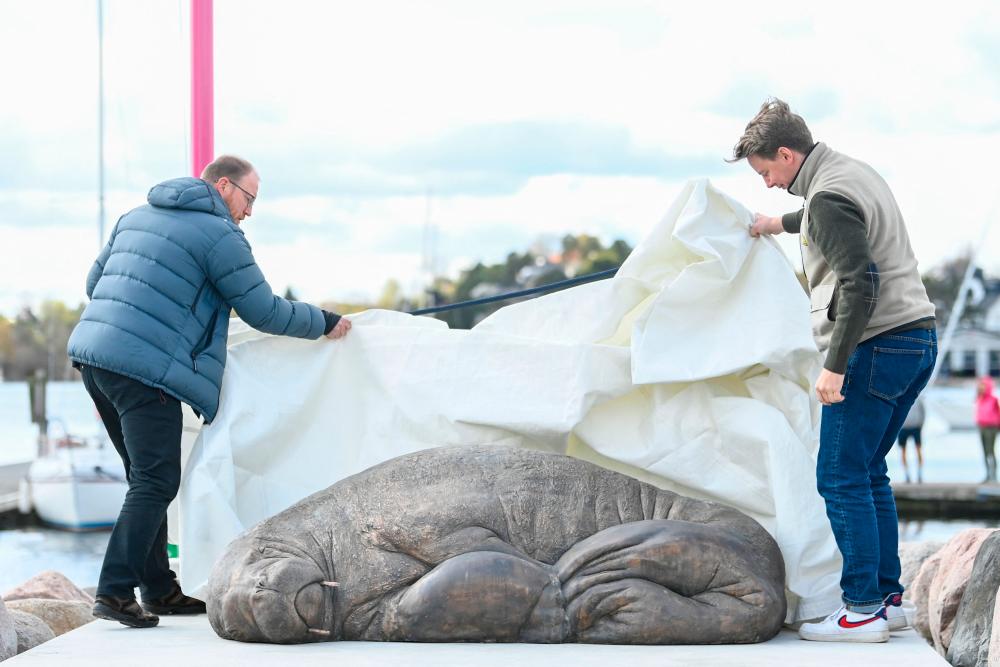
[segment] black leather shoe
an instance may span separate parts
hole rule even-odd
[[[178,614],[206,614],[206,607],[205,602],[184,594],[178,584],[174,581],[174,589],[168,594],[160,598],[142,601],[142,607],[148,612],[161,615]]]
[[[158,616],[147,612],[132,598],[121,598],[99,595],[96,599],[92,612],[95,617],[119,622],[124,625],[137,628],[145,628],[157,626],[159,620]]]

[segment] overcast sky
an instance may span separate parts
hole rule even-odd
[[[689,178],[705,177],[752,209],[775,215],[800,207],[801,199],[767,189],[747,165],[723,162],[765,96],[780,96],[806,118],[816,139],[871,164],[887,179],[901,205],[922,270],[926,270],[977,242],[985,222],[998,216],[1000,141],[1000,12],[995,1],[954,1],[922,11],[911,3],[845,2],[630,2],[626,1],[282,2],[215,0],[216,153],[235,152],[255,162],[262,178],[258,205],[244,227],[259,262],[276,292],[290,286],[306,300],[375,298],[390,277],[412,292],[421,288],[426,220],[432,222],[435,269],[450,273],[477,260],[493,262],[538,240],[582,232],[639,243]],[[98,250],[97,0],[0,0],[0,265],[0,315],[46,298],[83,302],[85,275]],[[189,0],[105,0],[107,230],[157,182],[189,173]],[[1000,271],[999,227],[991,232],[980,256],[988,271]],[[782,245],[798,263],[794,242]]]

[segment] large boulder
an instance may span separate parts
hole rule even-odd
[[[1000,667],[1000,589],[997,592],[993,614],[993,621],[988,653],[988,667]]]
[[[931,586],[939,570],[943,556],[942,550],[938,550],[924,561],[911,586],[907,589],[906,594],[913,602],[916,608],[916,614],[912,622],[915,630],[930,643],[933,643],[928,612],[928,603]]]
[[[51,629],[56,637],[95,620],[92,611],[92,606],[84,602],[46,599],[24,599],[7,602],[8,608],[32,614],[42,619]]]
[[[94,598],[79,588],[70,580],[62,574],[56,571],[48,570],[38,574],[4,594],[3,598],[7,601],[22,599],[48,599],[84,602],[90,604],[94,604]]]
[[[993,621],[997,590],[1000,585],[1000,531],[996,531],[983,542],[976,556],[970,580],[963,595],[954,623],[955,628],[947,654],[948,662],[957,667],[980,667],[986,664]]]
[[[54,638],[55,634],[43,620],[32,614],[15,610],[9,610],[10,615],[13,621],[17,637],[17,653],[19,654]]]
[[[919,542],[904,542],[899,544],[899,554],[901,566],[900,584],[907,590],[903,596],[912,599],[909,589],[915,580],[924,562],[946,544],[942,541],[921,541]]]
[[[0,661],[5,660],[17,654],[17,635],[13,620],[2,599],[0,599]]]
[[[938,552],[942,557],[940,566],[930,587],[928,598],[928,618],[931,636],[936,650],[942,655],[946,655],[955,630],[955,619],[962,599],[970,579],[976,557],[984,541],[994,533],[994,529],[974,528],[963,531],[955,536]]]

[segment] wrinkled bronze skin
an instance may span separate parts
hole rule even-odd
[[[768,640],[778,632],[785,616],[784,564],[776,543],[756,521],[727,506],[687,498],[571,457],[508,447],[474,446],[431,449],[396,458],[339,482],[263,522],[232,542],[211,573],[207,598],[209,619],[219,637],[251,642],[294,643],[337,640],[664,644],[752,643]]]

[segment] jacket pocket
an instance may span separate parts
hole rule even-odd
[[[827,320],[835,323],[837,314],[837,305],[839,293],[839,285],[835,285],[833,291],[827,311]]]
[[[829,309],[832,305],[835,297],[836,283],[825,284],[825,283],[816,287],[810,291],[810,312],[816,312]]]
[[[193,370],[197,373],[197,357],[201,355],[209,346],[214,336],[214,331],[220,311],[216,310],[211,317],[204,333],[196,346],[192,349],[191,356]]]

